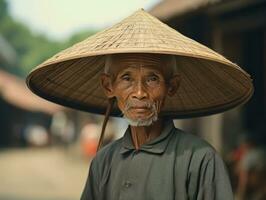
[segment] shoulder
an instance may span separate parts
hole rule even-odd
[[[108,144],[99,150],[93,160],[95,162],[99,164],[99,165],[106,164],[111,161],[112,158],[118,153],[119,153],[120,147],[121,149],[122,138],[119,139],[114,141]]]
[[[175,128],[176,136],[178,139],[178,146],[182,147],[185,150],[196,151],[201,149],[205,149],[209,151],[215,151],[214,149],[207,141],[196,135],[194,135],[190,133],[188,133],[180,129]]]
[[[229,199],[233,199],[232,194],[230,182],[228,176],[226,167],[220,155],[216,151],[208,142],[201,138],[195,135],[190,134],[176,128],[176,133],[175,137],[179,138],[177,144],[176,149],[176,173],[183,174],[185,175],[187,186],[188,195],[190,199],[200,198],[201,199],[213,199],[215,194],[215,199],[224,199],[224,195]],[[218,188],[218,192],[213,189]]]
[[[176,147],[177,155],[180,156],[184,157],[192,162],[199,162],[202,160],[208,160],[214,158],[217,154],[216,150],[211,146],[208,142],[196,135],[191,134],[184,131],[176,128],[175,131],[176,132],[175,137],[177,142],[176,143]]]
[[[224,163],[221,157],[213,147],[206,141],[198,136],[191,134],[185,132],[179,129],[176,129],[177,133],[175,136],[179,138],[176,146],[177,163],[178,161],[181,165],[185,165],[189,173],[195,174],[196,177],[203,171],[208,169],[209,171],[224,172],[226,171]],[[227,173],[222,173],[225,174]]]

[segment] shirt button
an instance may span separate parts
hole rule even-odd
[[[124,184],[125,187],[127,188],[131,187],[132,183],[128,181],[127,180]]]

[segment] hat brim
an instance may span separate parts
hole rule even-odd
[[[166,97],[165,103],[160,114],[177,118],[184,118],[209,115],[222,112],[238,105],[244,104],[252,96],[253,90],[252,80],[248,74],[238,66],[214,51],[203,45],[183,35],[160,21],[143,10],[139,10],[117,24],[88,38],[57,54],[40,65],[30,73],[27,79],[28,86],[33,92],[42,97],[53,102],[76,109],[94,113],[103,114],[107,106],[107,100],[101,88],[100,81],[100,76],[103,71],[105,60],[105,55],[110,54],[135,53],[170,54],[176,56],[177,66],[178,71],[181,77],[180,87],[175,95],[171,97]],[[116,105],[111,114],[114,116],[122,116]]]
[[[182,56],[176,56],[178,73],[179,71],[181,78],[180,88],[174,96],[166,98],[165,103],[161,115],[168,116],[174,118],[186,118],[204,116],[222,112],[247,102],[253,93],[253,89],[252,82],[249,75],[238,69],[237,67],[214,61],[201,58]],[[100,55],[74,59],[42,66],[32,71],[27,78],[28,87],[36,94],[48,100],[65,106],[84,111],[93,113],[102,114],[105,112],[107,105],[107,99],[100,85],[100,76],[103,71],[105,59],[105,55]],[[116,105],[111,113],[112,116],[123,116]]]

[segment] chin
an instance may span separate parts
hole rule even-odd
[[[124,117],[131,126],[149,126],[151,125],[158,120],[158,116],[156,115],[154,115],[150,117],[145,119],[137,118],[131,118],[124,115]]]

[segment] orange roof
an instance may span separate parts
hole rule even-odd
[[[34,111],[43,112],[49,114],[53,114],[64,109],[63,107],[53,103],[49,102],[46,100],[42,99],[31,92],[27,87],[24,81],[21,79],[2,70],[0,70],[0,98],[2,98],[6,101],[15,106],[29,111]]]

